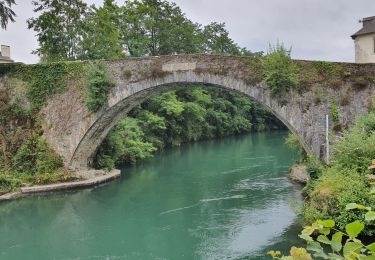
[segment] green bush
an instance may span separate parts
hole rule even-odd
[[[348,203],[352,203],[365,204],[374,207],[375,205],[375,200],[369,194],[369,188],[364,179],[356,172],[350,169],[340,170],[334,167],[332,167],[323,172],[322,176],[311,184],[308,202],[305,205],[305,209],[303,214],[305,222],[311,223],[319,219],[331,218],[331,219],[335,220],[337,226],[342,229],[347,224],[355,220],[364,220],[364,213],[360,211],[346,211],[345,208]],[[374,233],[375,231],[372,226],[368,226],[368,229],[364,232],[369,235]]]
[[[375,208],[375,200],[374,196],[369,196],[370,185],[367,176],[370,172],[367,168],[375,157],[375,113],[372,112],[361,118],[349,131],[345,132],[342,138],[335,146],[330,167],[323,169],[319,169],[319,174],[317,179],[309,184],[306,189],[308,196],[303,213],[304,220],[308,223],[312,223],[318,219],[327,218],[332,218],[336,223],[339,228],[343,228],[347,224],[355,220],[363,220],[364,214],[359,210],[345,211],[345,205],[352,202],[371,206]],[[375,230],[374,225],[368,225],[363,234],[370,235],[375,234]]]
[[[45,140],[37,133],[33,133],[29,138],[25,139],[16,153],[12,159],[12,165],[11,167],[13,171],[19,174],[35,175],[38,174],[52,173],[62,166],[62,161],[48,146]]]
[[[275,47],[270,45],[267,56],[262,61],[264,77],[264,82],[270,87],[272,96],[284,94],[290,90],[298,87],[299,83],[296,71],[296,68],[292,61],[290,56],[291,52],[291,49],[287,50],[283,45],[278,43]]]
[[[4,173],[0,172],[0,195],[2,194],[10,191],[17,185],[14,179],[10,176]]]
[[[290,256],[283,256],[280,251],[269,251],[268,253],[273,259],[288,260],[313,260],[312,255],[316,259],[345,260],[368,259],[370,260],[375,258],[375,243],[361,241],[359,237],[368,224],[369,226],[375,219],[375,212],[369,207],[354,203],[350,203],[345,206],[345,211],[351,211],[355,210],[360,211],[365,215],[364,220],[359,220],[357,219],[345,225],[345,227],[337,227],[336,223],[333,219],[318,220],[308,226],[305,226],[299,237],[307,242],[306,248],[302,248],[292,247],[290,251]]]
[[[11,159],[9,164],[0,164],[0,193],[7,192],[17,189],[22,183],[37,184],[44,184],[53,182],[69,180],[73,176],[68,172],[64,171],[62,167],[63,166],[61,158],[50,148],[38,131],[33,131],[29,132],[18,127],[14,134],[16,136],[11,136],[9,137],[17,139],[23,134],[23,139],[18,140],[14,143],[11,142],[11,149],[7,152],[7,156]]]
[[[114,167],[116,163],[129,163],[133,164],[137,162],[137,160],[141,160],[151,156],[156,149],[151,143],[145,141],[144,136],[137,119],[125,117],[112,129],[104,141],[99,150],[94,163],[95,167],[100,168],[106,168],[110,169]]]
[[[137,119],[139,120],[138,123],[144,134],[144,138],[146,142],[152,143],[157,149],[162,149],[165,145],[164,141],[163,143],[163,138],[166,136],[167,124],[165,117],[161,116],[158,115],[146,110],[142,110],[138,112]]]
[[[314,180],[318,178],[321,174],[324,169],[324,167],[322,163],[319,159],[312,155],[308,155],[304,161],[305,164],[310,177]]]
[[[332,163],[336,165],[341,169],[352,169],[357,172],[363,175],[370,173],[367,168],[371,163],[372,159],[375,159],[375,113],[372,112],[367,115],[359,119],[355,126],[345,133],[342,139],[336,144],[334,154],[332,158]]]
[[[100,64],[95,64],[97,65],[92,65],[89,71],[88,76],[88,84],[87,91],[86,104],[89,110],[93,112],[96,112],[107,102],[108,94],[111,88],[113,88],[115,85],[114,81],[108,76],[106,71],[104,65]]]

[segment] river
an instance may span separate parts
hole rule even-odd
[[[33,259],[38,260],[51,259],[177,259],[270,259],[264,254],[271,249],[287,251],[291,246],[299,243],[297,236],[300,228],[296,211],[300,202],[300,188],[287,180],[288,169],[299,156],[284,144],[285,132],[252,133],[251,134],[190,144],[164,151],[134,166],[123,168],[121,179],[97,188],[30,197],[0,204],[0,259]]]

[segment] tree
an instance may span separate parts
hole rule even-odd
[[[139,56],[152,55],[150,56],[184,53],[189,53],[200,52],[200,45],[198,35],[199,25],[190,21],[176,4],[161,0],[155,0],[133,1],[127,0],[121,9],[120,26],[121,37],[122,43],[127,53],[132,56]]]
[[[80,0],[35,0],[31,2],[35,5],[34,12],[41,12],[40,16],[36,18],[32,18],[27,21],[29,29],[32,29],[36,32],[40,47],[32,52],[41,56],[42,60],[48,61],[73,60],[80,56],[81,52],[80,44],[83,32],[84,18],[87,11],[87,4]]]
[[[14,4],[15,4],[15,0],[3,0],[5,1],[0,1],[0,24],[1,28],[6,29],[9,21],[13,22],[16,20],[14,19],[16,15],[14,11],[11,8],[13,3]]]
[[[126,0],[123,6],[117,6],[114,0],[104,0],[103,7],[97,8],[92,5],[89,9],[83,0],[33,0],[36,12],[41,12],[40,17],[28,19],[28,28],[36,31],[40,47],[33,52],[41,56],[43,60],[48,61],[87,59],[118,58],[126,54],[132,56],[151,56],[196,53],[228,54],[239,55],[254,55],[249,50],[239,48],[229,36],[224,23],[213,23],[204,27],[189,20],[177,5],[165,0]]]
[[[118,15],[119,7],[114,2],[114,0],[105,0],[103,7],[98,9],[93,6],[85,19],[85,31],[83,35],[82,48],[82,59],[105,59],[118,58],[122,56],[122,50],[120,42],[120,35],[118,27]]]
[[[235,44],[233,40],[229,37],[229,33],[225,27],[225,23],[218,23],[214,22],[204,27],[202,34],[204,46],[204,52],[212,54],[228,54],[239,55],[241,54],[241,50],[237,44]]]
[[[144,56],[149,55],[153,56],[162,55],[197,53],[224,54],[253,56],[253,53],[244,48],[240,48],[229,36],[224,23],[212,23],[202,28],[202,26],[189,20],[177,5],[164,0],[126,0],[124,5],[121,9],[120,22],[120,27],[121,41],[126,52],[131,56]]]

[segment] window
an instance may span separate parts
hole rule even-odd
[[[373,51],[375,54],[375,37],[373,37]]]

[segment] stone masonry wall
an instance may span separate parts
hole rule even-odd
[[[343,129],[353,123],[361,115],[367,112],[374,94],[373,81],[359,88],[356,83],[349,80],[344,80],[337,86],[323,86],[324,79],[320,82],[313,81],[299,91],[293,91],[281,97],[272,97],[269,90],[261,81],[261,76],[257,72],[259,64],[248,58],[241,57],[204,55],[178,55],[172,56],[121,59],[104,61],[108,71],[117,84],[110,92],[107,104],[96,113],[90,113],[85,106],[83,93],[76,90],[73,85],[62,94],[54,96],[43,110],[45,137],[52,146],[63,158],[65,165],[73,169],[85,168],[89,166],[98,147],[109,131],[126,113],[152,95],[156,95],[165,90],[199,84],[212,87],[225,88],[243,93],[266,107],[288,127],[292,132],[296,134],[301,144],[308,153],[312,153],[321,158],[325,158],[325,115],[330,114],[332,101],[336,102],[340,116],[340,125]],[[348,75],[375,75],[375,65],[343,64]],[[297,61],[298,66],[304,67],[309,66],[311,62],[303,61]]]

